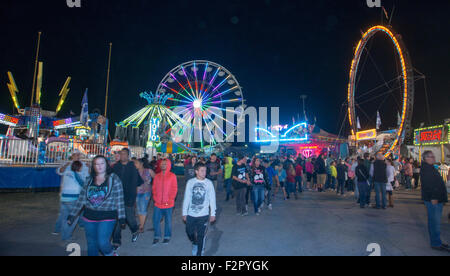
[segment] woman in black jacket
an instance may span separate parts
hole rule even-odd
[[[358,181],[359,199],[360,206],[361,208],[365,208],[367,195],[368,195],[370,185],[369,178],[369,172],[367,168],[364,164],[364,160],[362,159],[358,159],[358,165],[355,170],[355,173]]]

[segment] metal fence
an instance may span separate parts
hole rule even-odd
[[[83,161],[88,161],[98,155],[103,155],[109,158],[109,149],[107,145],[81,142],[81,143],[69,141],[65,142],[56,142],[45,145],[44,149],[40,149],[38,142],[35,140],[24,140],[12,138],[0,138],[0,165],[5,166],[56,166],[69,161],[72,154],[76,151],[81,152]]]

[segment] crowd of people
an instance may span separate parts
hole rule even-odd
[[[330,154],[321,153],[318,157],[307,158],[293,155],[283,156],[274,155],[249,157],[244,155],[218,157],[215,153],[208,157],[184,156],[184,172],[185,190],[182,207],[182,219],[186,224],[186,233],[192,244],[192,255],[202,257],[208,226],[216,221],[216,191],[225,191],[223,201],[235,200],[237,216],[250,216],[249,206],[252,202],[254,215],[259,216],[265,210],[273,210],[272,202],[281,191],[283,200],[298,200],[305,191],[322,193],[333,192],[339,197],[353,195],[361,208],[371,206],[372,193],[376,202],[371,207],[378,209],[394,208],[394,192],[401,188],[409,190],[416,189],[421,185],[422,197],[426,206],[429,219],[428,224],[432,249],[450,251],[449,247],[440,240],[440,219],[442,215],[443,206],[447,201],[447,193],[444,180],[434,166],[433,152],[425,152],[421,164],[411,159],[386,160],[380,153],[373,157],[367,154],[362,157],[339,159]],[[159,154],[150,161],[147,157],[140,159],[131,159],[129,150],[125,148],[116,155],[113,163],[103,156],[95,156],[90,167],[80,161],[80,153],[73,154],[71,161],[56,170],[62,176],[60,213],[55,228],[54,235],[61,234],[62,240],[69,241],[77,224],[84,228],[88,247],[88,255],[93,256],[101,254],[107,256],[117,255],[122,242],[121,232],[128,227],[131,232],[132,242],[136,242],[143,231],[147,218],[150,202],[153,201],[153,226],[154,234],[153,245],[160,243],[169,244],[172,236],[172,217],[179,186],[177,176],[171,171],[175,161],[171,156],[165,157]],[[164,221],[164,235],[161,228],[161,221]]]

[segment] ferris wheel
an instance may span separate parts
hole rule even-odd
[[[172,69],[162,80],[157,89],[157,93],[172,93],[174,96],[168,100],[168,104],[175,113],[189,124],[183,126],[179,133],[184,137],[184,142],[191,143],[199,142],[202,148],[207,144],[214,146],[221,142],[222,136],[224,141],[229,137],[236,135],[237,131],[237,127],[243,119],[244,114],[243,110],[244,104],[244,99],[242,89],[234,75],[224,67],[214,62],[203,60],[197,60],[184,63]]]
[[[359,115],[372,119],[367,113],[375,105],[373,101],[378,100],[381,105],[377,107],[377,126],[379,117],[378,109],[384,104],[397,104],[396,112],[390,111],[383,115],[386,117],[397,117],[397,125],[392,132],[392,138],[384,142],[384,145],[377,150],[387,156],[393,153],[404,137],[404,135],[410,131],[413,110],[414,94],[414,71],[409,54],[400,35],[395,33],[390,27],[379,25],[371,28],[365,32],[356,47],[353,60],[351,66],[350,77],[348,87],[348,117],[352,135],[355,136],[360,127],[359,120]],[[383,76],[370,53],[371,42],[378,33],[387,36],[394,46],[394,54],[396,60],[397,74],[392,80],[386,81]],[[361,93],[358,88],[361,78],[362,70],[360,64],[363,68],[369,58],[375,64],[375,68],[384,83],[366,92]],[[364,54],[366,59],[361,59]]]

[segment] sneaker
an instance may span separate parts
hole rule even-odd
[[[435,247],[432,246],[431,248],[434,250],[443,251],[450,252],[450,248],[449,247],[444,245],[443,243],[441,246]]]
[[[269,210],[272,210],[272,204],[269,204],[268,207]]]
[[[166,245],[169,244],[170,240],[171,239],[167,239],[165,238],[162,243]]]
[[[262,212],[262,208],[261,206],[258,210],[258,213],[261,213]]]
[[[250,214],[247,212],[245,212],[241,215],[244,216],[248,216]]]
[[[138,240],[139,234],[137,231],[136,233],[132,234],[132,242],[134,243]]]
[[[260,216],[260,212],[258,212],[254,215],[259,216]]]
[[[52,232],[51,235],[57,236],[61,233],[56,232]]]
[[[120,255],[118,253],[114,251],[112,256],[117,257]]]
[[[159,243],[159,239],[154,239],[153,242],[153,246],[157,245]]]
[[[198,245],[193,245],[192,250],[192,256],[197,256],[198,252]]]

